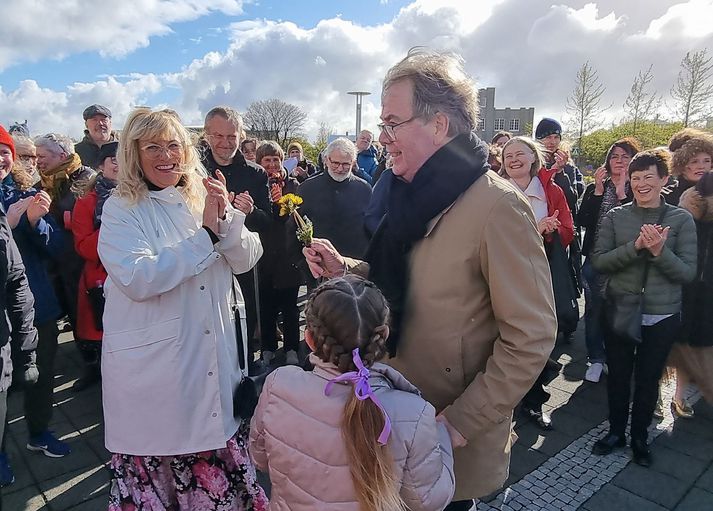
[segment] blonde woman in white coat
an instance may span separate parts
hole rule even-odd
[[[104,343],[102,356],[103,398],[107,449],[112,452],[110,510],[142,508],[150,502],[152,509],[210,510],[219,509],[266,509],[267,501],[255,478],[255,472],[247,454],[247,425],[233,416],[233,393],[241,380],[234,314],[244,317],[244,304],[239,289],[233,290],[232,275],[253,268],[263,251],[258,236],[244,228],[245,215],[231,206],[224,179],[207,178],[187,133],[174,111],[138,109],[129,116],[120,138],[118,186],[103,208],[98,251],[109,276],[105,285]]]

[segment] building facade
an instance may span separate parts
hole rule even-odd
[[[515,109],[511,108],[495,108],[495,88],[489,87],[479,89],[480,115],[479,123],[476,130],[478,137],[489,143],[494,135],[499,131],[508,131],[516,135],[532,136],[534,117],[534,107],[523,107]]]

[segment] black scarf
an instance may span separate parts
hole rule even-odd
[[[99,229],[101,222],[101,217],[104,204],[110,195],[112,191],[116,186],[117,183],[107,178],[101,173],[96,177],[95,190],[97,197],[97,201],[94,213],[94,225],[95,229]]]
[[[395,176],[386,174],[382,177],[392,179],[387,204],[387,212],[376,230],[364,258],[370,265],[369,277],[382,291],[390,304],[392,316],[391,332],[388,342],[390,354],[395,355],[399,340],[409,282],[409,255],[415,244],[425,236],[429,222],[451,205],[480,177],[489,169],[487,145],[474,134],[464,134],[456,137],[430,157],[418,171],[410,184]]]

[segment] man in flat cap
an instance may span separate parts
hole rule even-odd
[[[85,122],[84,139],[75,145],[75,151],[80,157],[83,165],[97,169],[100,163],[99,158],[100,150],[103,145],[109,142],[119,140],[115,133],[112,132],[112,115],[110,110],[104,106],[96,104],[87,107],[82,114]]]

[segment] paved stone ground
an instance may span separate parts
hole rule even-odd
[[[674,423],[669,413],[652,433],[657,435],[652,447],[655,462],[649,470],[630,463],[628,448],[606,457],[592,456],[589,452],[592,442],[606,431],[607,404],[604,383],[593,384],[582,381],[586,366],[586,356],[581,330],[573,343],[559,345],[555,352],[564,366],[563,372],[550,386],[552,397],[547,406],[553,417],[554,430],[542,433],[532,422],[519,420],[516,426],[519,439],[513,449],[510,478],[504,490],[478,504],[478,510],[581,510],[585,511],[648,510],[713,511],[713,409],[701,400],[696,405],[696,419],[688,421],[679,420]],[[23,416],[21,395],[10,395],[7,449],[16,477],[15,484],[3,489],[3,508],[7,511],[53,510],[91,511],[107,509],[108,473],[105,467],[110,454],[104,449],[100,390],[98,386],[77,395],[69,389],[80,372],[80,359],[68,334],[62,334],[58,354],[55,391],[56,406],[51,428],[73,448],[72,454],[62,459],[52,459],[25,450],[27,432]]]

